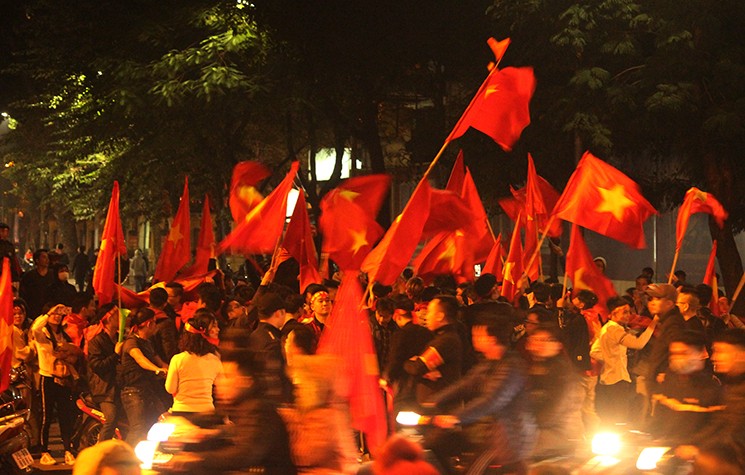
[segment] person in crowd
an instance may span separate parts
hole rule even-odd
[[[690,437],[704,429],[713,413],[722,409],[722,390],[721,383],[714,376],[707,362],[708,355],[704,333],[691,330],[686,330],[674,336],[670,342],[668,370],[665,379],[657,388],[652,398],[654,406],[650,423],[650,432],[657,437],[664,439],[666,443],[680,444],[689,441]]]
[[[148,273],[148,265],[146,260],[143,255],[142,251],[140,249],[136,249],[130,265],[130,269],[134,282],[135,292],[139,293],[145,290]]]
[[[10,228],[6,223],[0,223],[0,261],[5,257],[9,258],[10,264],[12,282],[19,282],[22,273],[22,269],[16,253],[15,247],[11,241],[9,240]]]
[[[181,283],[172,281],[165,284],[165,289],[168,295],[168,304],[176,315],[175,323],[180,330],[181,327],[181,315],[184,302],[183,303],[184,288]]]
[[[103,325],[103,330],[89,341],[87,362],[89,366],[88,381],[91,395],[105,417],[98,438],[98,442],[113,439],[121,413],[120,389],[117,383],[117,369],[120,359],[124,342],[118,342],[118,337],[120,322],[118,309],[113,302],[99,308],[97,320]]]
[[[581,438],[582,430],[581,409],[584,397],[584,392],[579,378],[563,348],[561,340],[561,331],[556,324],[545,324],[539,326],[527,339],[526,348],[530,357],[528,383],[528,397],[530,401],[530,409],[535,419],[537,430],[537,436],[532,458],[538,460],[559,456],[567,456],[572,454]]]
[[[684,286],[680,286],[676,301],[676,305],[684,319],[683,330],[687,330],[696,331],[705,334],[706,332],[703,323],[699,317],[698,319],[698,313],[700,309],[700,302],[698,294],[694,288]]]
[[[63,323],[65,331],[72,340],[72,342],[75,346],[82,347],[86,329],[93,318],[96,314],[95,298],[91,295],[86,293],[76,293],[72,300],[71,309],[71,313],[64,318]]]
[[[483,273],[475,281],[473,285],[473,292],[475,295],[475,302],[484,301],[495,301],[498,291],[497,278],[494,274],[488,273]]]
[[[633,335],[625,327],[631,315],[631,308],[629,302],[621,297],[612,297],[607,302],[610,320],[601,330],[600,334],[592,346],[590,356],[595,359],[602,362],[599,384],[597,388],[596,411],[604,425],[611,425],[621,422],[627,422],[629,415],[629,400],[633,393],[627,358],[627,349],[641,349],[648,343],[660,317],[655,317],[643,333],[638,336]]]
[[[217,347],[219,343],[218,335],[219,329],[216,318],[208,310],[200,309],[195,314],[184,326],[184,330],[180,338],[179,347],[182,351],[171,359],[165,384],[165,388],[173,397],[173,404],[169,411],[176,415],[188,415],[194,413],[211,413],[215,411],[213,396],[213,386],[222,369]]]
[[[416,385],[418,377],[407,374],[404,369],[404,364],[411,358],[424,353],[428,343],[433,339],[433,334],[427,328],[413,324],[413,302],[401,294],[395,301],[395,307],[392,319],[400,329],[392,335],[390,353],[387,364],[382,373],[382,377],[386,385],[393,388],[393,395],[394,413],[403,410],[417,409],[416,394]]]
[[[687,284],[687,275],[685,271],[683,270],[676,270],[673,275],[673,285],[676,287],[686,286]]]
[[[235,349],[225,351],[222,355],[223,374],[216,380],[216,394],[219,412],[226,415],[232,424],[228,427],[231,431],[228,442],[203,454],[177,453],[169,462],[169,466],[181,471],[193,473],[224,473],[228,472],[253,473],[262,473],[266,475],[294,475],[298,472],[292,461],[289,436],[285,424],[277,412],[274,404],[265,399],[261,383],[261,358],[257,359],[251,351],[241,347],[240,343],[227,342],[226,347]],[[239,330],[232,330],[232,334]]]
[[[149,428],[165,410],[159,394],[164,382],[164,378],[168,369],[167,364],[156,354],[150,341],[156,330],[155,312],[149,308],[141,308],[130,316],[130,332],[124,342],[121,358],[121,399],[129,424],[129,429],[126,440],[133,447],[145,437]]]
[[[557,324],[559,318],[553,314],[542,306],[536,306],[528,310],[522,325],[518,325],[516,332],[513,338],[515,342],[514,346],[517,351],[527,359],[528,357],[526,347],[527,337],[530,336],[535,329],[542,324]]]
[[[64,243],[57,243],[53,252],[56,263],[63,266],[68,267],[70,263],[68,254],[64,250]]]
[[[175,316],[168,305],[168,293],[162,288],[155,288],[151,290],[149,297],[150,308],[154,311],[156,324],[156,329],[150,338],[153,348],[162,361],[168,364],[173,356],[178,352],[178,332],[175,322]]]
[[[33,259],[35,264],[34,268],[24,273],[20,280],[19,289],[19,297],[23,299],[27,305],[29,318],[34,319],[42,314],[42,308],[46,303],[50,301],[51,292],[50,288],[57,277],[53,272],[50,272],[48,250],[42,248],[36,250],[33,255]]]
[[[433,452],[442,466],[447,467],[451,456],[467,446],[477,454],[466,474],[482,474],[487,467],[497,464],[507,473],[526,474],[528,457],[532,450],[535,430],[532,418],[526,407],[527,362],[510,348],[513,329],[512,315],[502,306],[497,309],[503,313],[495,313],[486,307],[482,308],[483,312],[474,318],[473,335],[474,348],[484,356],[464,377],[432,396],[431,405],[439,411],[447,411],[455,403],[457,409],[451,413],[434,417],[433,424],[446,431],[433,433],[426,440],[426,444]],[[465,428],[463,432],[449,430],[459,425]],[[465,399],[465,405],[458,404]]]
[[[593,262],[601,273],[602,274],[606,274],[607,264],[607,262],[605,258],[601,256],[598,256],[593,259]]]
[[[73,400],[72,390],[76,364],[81,355],[81,350],[71,344],[71,340],[62,327],[62,320],[69,311],[68,307],[60,304],[53,306],[48,313],[37,318],[32,325],[31,329],[36,345],[39,363],[41,402],[42,400],[42,415],[40,443],[42,454],[40,461],[42,465],[54,465],[57,461],[48,453],[49,429],[55,412],[59,422],[63,446],[65,451],[64,460],[66,464],[71,465],[75,462],[73,443],[72,439],[75,420],[78,411]]]
[[[133,448],[123,441],[114,439],[103,441],[80,452],[72,471],[72,475],[139,475],[142,473],[140,467],[141,462],[135,454]]]
[[[696,459],[697,464],[699,455],[716,448],[721,449],[720,453],[727,453],[726,459],[741,470],[745,467],[745,329],[733,329],[720,334],[714,342],[712,359],[714,370],[720,377],[724,386],[723,410],[714,412],[711,419],[702,430],[695,434],[690,445],[679,446],[676,450],[676,455],[687,460]]]
[[[219,317],[218,322],[221,330],[224,329],[227,322],[221,318],[219,312],[222,305],[223,295],[219,287],[213,283],[205,282],[197,286],[197,302],[193,310],[187,311],[186,305],[182,306],[181,315],[181,320],[186,321],[193,316],[193,312],[199,308],[204,308],[210,311],[214,315]]]
[[[398,327],[392,319],[395,308],[395,303],[393,299],[387,298],[383,298],[376,301],[375,306],[374,315],[370,315],[369,321],[370,325],[377,357],[379,368],[381,372],[387,365],[392,336]]]
[[[318,340],[325,327],[326,322],[331,313],[333,306],[328,290],[323,286],[319,285],[313,289],[313,293],[309,296],[309,303],[310,315],[301,322],[307,325],[312,329]]]
[[[456,297],[458,301],[461,306],[467,306],[473,303],[474,291],[474,287],[475,283],[467,282],[463,282],[457,285],[456,292]]]
[[[284,297],[285,309],[285,320],[281,328],[282,342],[285,343],[289,333],[301,327],[308,328],[300,322],[303,314],[305,298],[301,295],[296,293],[289,293]],[[311,329],[311,331],[315,340],[315,334],[313,334]]]
[[[50,301],[61,303],[69,307],[71,307],[76,296],[77,292],[74,286],[68,282],[69,276],[69,270],[67,265],[62,264],[58,264],[51,267],[50,271],[54,276],[54,280],[51,285],[50,290]]]
[[[419,277],[413,275],[406,283],[405,292],[407,297],[411,300],[416,304],[421,302],[421,295],[424,290],[425,286],[423,280]]]
[[[256,303],[259,321],[256,329],[251,334],[249,338],[249,348],[259,357],[263,359],[263,370],[260,375],[264,389],[264,396],[278,405],[292,401],[292,386],[286,374],[286,362],[282,352],[281,333],[280,329],[285,320],[284,300],[277,294],[272,292],[261,295]]]
[[[720,313],[719,317],[725,324],[728,329],[738,328],[745,329],[745,325],[739,317],[735,315],[731,314],[731,303],[730,299],[725,296],[720,296],[718,300],[718,305]]]
[[[241,328],[253,331],[258,323],[258,321],[249,314],[249,307],[238,298],[233,297],[225,300],[222,310],[224,317],[227,321],[226,328]]]
[[[11,367],[16,368],[30,361],[34,355],[34,346],[30,344],[29,337],[30,322],[27,318],[26,303],[21,299],[14,299],[13,304],[13,352],[11,360]]]
[[[75,280],[76,285],[78,292],[85,292],[86,277],[91,268],[89,257],[87,255],[85,246],[78,246],[78,252],[73,261],[71,271]]]
[[[461,377],[463,354],[463,344],[455,324],[459,307],[455,297],[440,295],[429,302],[425,320],[427,328],[435,335],[422,353],[412,357],[404,363],[404,371],[417,379],[416,387],[417,401],[420,404],[426,401],[434,394],[452,385]]]

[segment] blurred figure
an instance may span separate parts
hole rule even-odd
[[[135,292],[142,292],[146,287],[146,283],[148,272],[148,266],[141,250],[136,248],[130,266],[134,282]]]
[[[385,475],[438,475],[440,472],[433,466],[425,461],[423,449],[415,443],[399,435],[393,435],[384,444],[374,462],[360,470],[360,474]]]
[[[78,253],[74,258],[71,270],[76,283],[77,288],[79,292],[84,292],[86,284],[86,277],[91,267],[89,258],[86,252],[85,246],[78,246]]]
[[[124,442],[119,440],[106,440],[81,451],[73,468],[72,475],[141,475],[140,461],[136,456],[132,448]]]

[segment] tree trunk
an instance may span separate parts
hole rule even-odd
[[[362,117],[362,121],[360,133],[360,139],[367,149],[370,159],[371,169],[373,173],[385,173],[385,160],[379,134],[377,103],[370,98],[363,104]],[[386,198],[377,217],[377,221],[385,228],[389,227],[391,222],[390,193]]]

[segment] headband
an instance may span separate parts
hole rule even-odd
[[[206,341],[215,346],[219,346],[219,338],[213,338],[209,337],[206,330],[201,330],[196,328],[188,322],[186,322],[184,328],[188,332],[194,334],[198,334],[202,336]]]
[[[311,304],[315,303],[316,300],[323,297],[329,298],[329,293],[325,291],[319,291],[312,295],[311,300]]]

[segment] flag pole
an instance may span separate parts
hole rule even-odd
[[[549,220],[546,225],[541,237],[532,256],[527,265],[523,270],[523,276],[527,275],[527,269],[530,269],[535,260],[540,252],[543,243],[555,219],[555,215],[552,214]]]
[[[117,254],[117,280],[118,284],[117,288],[118,310],[118,314],[120,322],[119,329],[118,338],[118,342],[124,341],[124,334],[126,323],[125,319],[122,312],[122,293],[121,288],[122,284],[121,279],[121,256]]]
[[[734,307],[734,305],[741,292],[743,287],[745,284],[745,273],[744,273],[740,280],[736,289],[733,295],[732,300],[730,304],[730,308]]]
[[[676,249],[673,261],[672,266],[668,279],[668,284],[672,284],[672,279],[673,281],[674,274],[678,260],[679,256],[680,250],[680,248]]]

